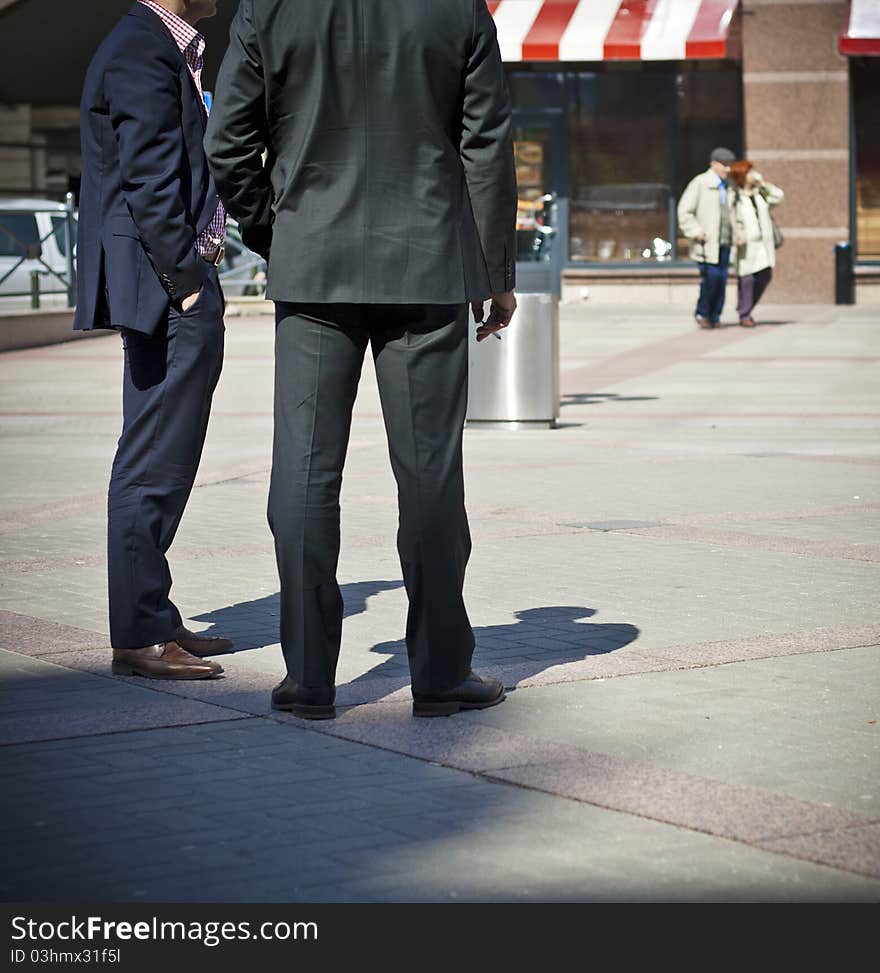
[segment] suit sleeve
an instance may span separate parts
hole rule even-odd
[[[683,193],[677,208],[677,214],[680,230],[687,239],[694,239],[700,234],[705,232],[697,220],[696,212],[699,194],[699,176],[690,182]]]
[[[472,207],[488,270],[493,293],[513,290],[515,284],[517,190],[511,131],[511,104],[496,35],[495,23],[484,0],[473,0],[473,30],[471,47],[464,80],[463,127],[460,151]]]
[[[208,162],[220,196],[230,214],[238,221],[243,240],[247,246],[268,259],[272,240],[273,192],[263,154],[269,143],[265,104],[265,86],[261,54],[254,25],[252,0],[242,0],[231,26],[230,42],[221,65],[205,141]]]
[[[174,59],[174,52],[144,32],[113,57],[106,68],[105,81],[111,123],[118,144],[123,194],[144,246],[159,276],[173,298],[180,299],[199,290],[208,277],[208,266],[195,251],[196,231],[189,218],[180,178],[189,166],[181,126],[181,97],[178,65]]]

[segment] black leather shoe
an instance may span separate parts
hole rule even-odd
[[[413,717],[447,716],[465,710],[483,709],[499,704],[504,698],[504,686],[499,680],[489,677],[482,677],[471,671],[465,681],[454,688],[441,693],[428,695],[413,692]]]
[[[297,716],[307,719],[331,719],[336,717],[335,700],[335,687],[321,687],[317,688],[301,687],[288,676],[272,690],[271,705],[273,710],[290,712]]]
[[[181,625],[175,631],[174,640],[190,654],[202,658],[213,655],[230,653],[234,646],[231,640],[216,636],[208,636],[193,632]]]

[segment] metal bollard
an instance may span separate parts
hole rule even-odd
[[[30,293],[31,301],[31,309],[40,309],[40,273],[34,269],[30,274],[31,280],[31,289]]]
[[[74,227],[74,195],[69,191],[66,195],[66,210],[64,228],[67,270],[67,305],[72,308],[76,305],[76,268],[74,256],[74,248],[76,240],[76,235]]]
[[[840,242],[835,245],[834,251],[835,255],[835,305],[850,305],[855,304],[853,253],[851,244],[847,242]]]

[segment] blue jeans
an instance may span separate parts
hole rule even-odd
[[[707,319],[710,323],[715,324],[719,322],[724,303],[730,256],[730,246],[722,246],[719,250],[719,260],[717,264],[699,263],[699,268],[701,279],[700,291],[696,311],[697,315]]]

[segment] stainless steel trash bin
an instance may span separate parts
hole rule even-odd
[[[487,423],[502,423],[512,426],[540,425],[555,426],[559,413],[559,298],[551,293],[516,293],[518,305],[510,326],[502,331],[502,341],[489,337],[478,343],[475,336],[476,325],[471,314],[470,322],[467,426]]]

